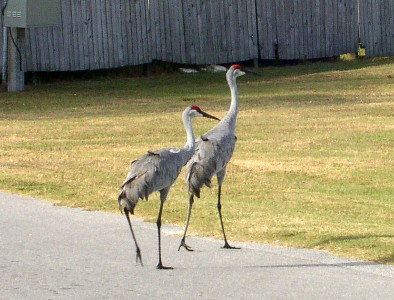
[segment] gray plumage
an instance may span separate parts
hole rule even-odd
[[[169,148],[156,151],[150,151],[146,154],[131,164],[131,168],[123,185],[121,186],[122,190],[119,196],[119,204],[121,207],[125,206],[133,215],[134,209],[140,199],[144,199],[148,200],[149,195],[156,191],[161,191],[172,185],[178,176],[187,159],[191,157],[192,148],[186,149]]]
[[[227,164],[230,160],[234,151],[236,140],[235,134],[226,134],[222,128],[214,128],[218,130],[207,132],[203,137],[198,139],[196,143],[196,155],[192,157],[187,166],[187,175],[188,189],[190,193],[200,198],[200,190],[205,185],[210,188],[212,187],[211,180],[214,175],[217,175],[218,179],[218,184],[221,185],[224,179]]]
[[[227,241],[222,220],[221,207],[221,188],[225,175],[227,165],[231,158],[234,151],[235,145],[237,139],[235,132],[238,110],[238,94],[236,80],[237,77],[246,74],[241,70],[239,65],[232,65],[226,73],[226,77],[231,93],[231,103],[230,108],[225,118],[214,127],[196,141],[196,149],[194,154],[187,165],[186,178],[190,195],[189,202],[189,209],[185,227],[185,231],[178,250],[183,246],[187,250],[192,250],[185,242],[186,234],[190,218],[192,207],[194,200],[194,196],[200,198],[200,190],[205,185],[211,188],[211,183],[212,177],[216,175],[218,182],[218,201],[217,205],[223,234],[225,243],[224,248],[236,248],[230,246]]]
[[[170,188],[177,178],[183,166],[189,161],[193,154],[195,149],[195,144],[191,121],[195,117],[205,117],[220,120],[204,112],[198,106],[188,106],[183,113],[183,122],[187,135],[187,142],[183,148],[167,148],[156,151],[150,151],[140,158],[132,162],[130,170],[127,175],[126,179],[122,185],[118,198],[119,208],[125,213],[137,250],[137,262],[142,263],[141,252],[136,240],[129,217],[129,213],[134,214],[134,210],[140,198],[141,199],[148,199],[149,195],[156,191],[160,191],[160,207],[157,222],[159,250],[159,262],[156,268],[163,269],[170,268],[163,266],[161,258],[161,240],[160,236],[161,220],[163,205],[166,200]]]

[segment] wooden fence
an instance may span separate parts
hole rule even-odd
[[[214,1],[192,0],[156,0],[151,2],[152,41],[154,48],[153,52],[156,59],[174,62],[196,64],[225,63],[258,58],[256,21],[255,0],[226,0]]]
[[[357,30],[357,1],[353,0],[293,0],[289,1],[283,0],[267,0],[263,1],[257,1],[257,17],[260,51],[260,57],[264,59],[307,59],[339,56],[341,54],[353,52],[357,52],[358,31]]]
[[[27,30],[26,60],[28,70],[46,70],[50,71],[87,70],[114,68],[130,65],[137,65],[152,62],[151,50],[150,25],[149,15],[147,11],[147,2],[143,0],[118,0],[114,1],[106,0],[63,0],[61,14],[62,23],[60,27],[44,28],[32,28]]]
[[[27,71],[59,71],[104,69],[148,63],[152,61],[150,19],[148,8],[148,0],[61,0],[61,26],[45,28],[30,28],[26,30],[26,59],[25,66]]]
[[[59,71],[103,69],[148,63],[155,59],[172,62],[194,64],[228,63],[252,59],[271,59],[290,60],[333,57],[345,53],[357,51],[359,35],[358,15],[360,15],[360,38],[369,56],[394,56],[394,0],[388,0],[193,0],[62,0],[61,26],[49,28],[31,28],[26,30],[26,59],[25,66],[27,71]],[[2,49],[3,21],[0,16],[0,49]],[[0,55],[0,67],[3,59]],[[4,0],[0,0],[1,7]]]
[[[366,47],[367,55],[371,57],[394,56],[394,0],[360,0],[360,36],[362,44]]]

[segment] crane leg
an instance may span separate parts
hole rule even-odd
[[[191,247],[186,244],[185,241],[187,231],[190,219],[192,208],[194,201],[194,195],[190,195],[189,202],[189,206],[187,218],[184,231],[183,237],[182,237],[180,246],[178,248],[178,252],[182,246],[183,247],[187,250],[190,251],[194,251]]]
[[[218,190],[218,200],[217,207],[219,215],[221,226],[223,234],[225,245],[221,248],[228,249],[241,249],[237,247],[230,246],[227,240],[224,228],[224,226],[222,218],[221,207],[222,209],[221,200],[221,185],[219,185]]]
[[[162,264],[161,251],[161,219],[164,202],[165,201],[160,201],[160,207],[158,216],[157,221],[158,239],[158,246],[159,258],[159,262],[157,266],[157,269],[174,269],[171,267],[167,267]]]
[[[125,215],[127,219],[132,236],[135,243],[136,249],[136,263],[140,263],[142,267],[143,265],[141,254],[141,251],[139,247],[133,230],[132,227],[129,215],[129,210],[125,208],[124,209]]]

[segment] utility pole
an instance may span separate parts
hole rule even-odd
[[[25,88],[25,76],[24,67],[25,39],[25,28],[9,27],[6,33],[8,36],[8,60],[7,58],[8,65],[8,69],[7,84],[9,92],[14,92],[23,91]]]
[[[7,77],[7,84],[9,92],[23,91],[25,87],[25,28],[38,27],[59,26],[61,22],[61,5],[60,0],[6,0],[1,10],[4,17],[4,26],[8,29],[4,32],[7,37],[7,48],[3,51],[8,53],[4,56],[7,60],[3,62],[9,66],[3,70],[3,77]]]

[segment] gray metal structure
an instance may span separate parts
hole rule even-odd
[[[241,69],[239,65],[232,65],[226,73],[226,77],[231,93],[231,103],[230,108],[226,116],[215,127],[199,138],[196,142],[196,150],[193,156],[187,164],[187,177],[188,189],[190,194],[189,201],[189,206],[187,218],[183,236],[178,250],[182,247],[190,251],[193,251],[185,242],[185,240],[195,196],[200,198],[200,190],[204,185],[211,187],[211,178],[216,175],[218,183],[218,199],[217,206],[225,244],[223,248],[234,249],[235,247],[230,246],[227,240],[222,219],[221,206],[221,188],[225,175],[227,165],[231,158],[234,151],[235,145],[237,139],[235,132],[238,111],[239,101],[236,78],[245,74]]]
[[[156,151],[148,151],[148,153],[140,158],[132,162],[131,168],[122,186],[118,199],[120,210],[125,213],[132,235],[136,248],[136,261],[142,263],[141,251],[136,240],[129,217],[129,213],[134,214],[134,209],[140,199],[147,199],[150,194],[156,191],[160,191],[160,207],[157,220],[158,240],[159,262],[157,266],[158,269],[168,269],[172,268],[163,266],[161,256],[161,219],[163,206],[172,185],[177,178],[183,166],[189,161],[193,154],[195,149],[195,139],[191,122],[192,118],[197,117],[205,117],[220,120],[204,112],[197,106],[188,106],[183,113],[183,122],[187,135],[187,142],[183,148],[167,148]]]
[[[4,26],[9,27],[27,28],[30,27],[41,27],[56,26],[60,25],[61,19],[60,0],[7,0],[7,4],[4,9]]]
[[[26,35],[25,28],[38,27],[58,26],[61,22],[60,0],[4,0],[0,10],[4,20],[3,38],[4,42],[2,59],[5,67],[2,70],[2,75],[3,81],[7,80],[8,91],[12,92],[24,90],[25,82],[24,72],[26,71],[26,47]]]

